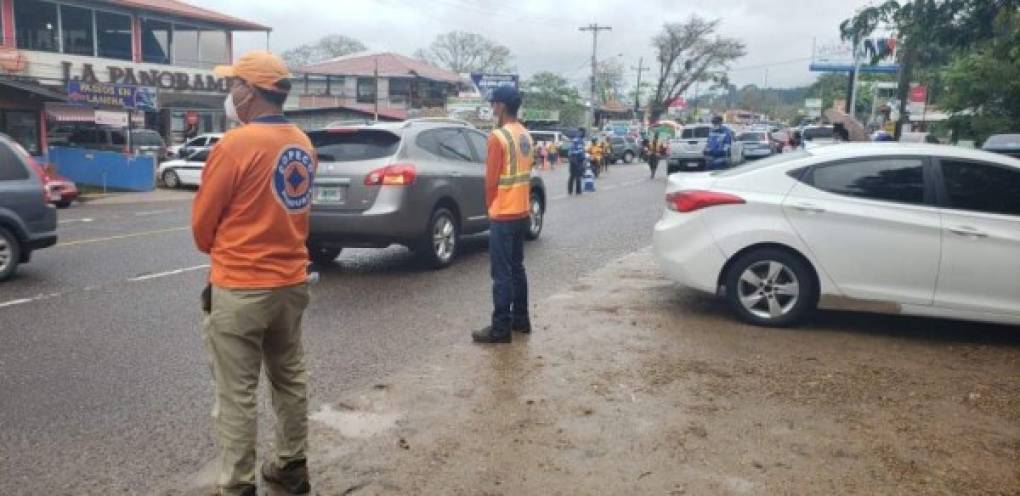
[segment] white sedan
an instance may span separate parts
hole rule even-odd
[[[195,152],[186,158],[170,160],[161,163],[157,171],[157,176],[166,187],[172,189],[179,188],[183,186],[200,186],[202,173],[210,150],[208,149]]]
[[[1020,160],[984,152],[940,145],[875,143],[834,145],[786,153],[723,172],[670,175],[664,215],[654,228],[654,251],[666,275],[688,287],[723,296],[736,314],[749,323],[767,326],[793,326],[816,308],[903,314],[1020,325]]]

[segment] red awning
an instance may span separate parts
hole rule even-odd
[[[70,105],[48,103],[44,106],[48,118],[57,122],[95,122],[95,112],[93,108]]]

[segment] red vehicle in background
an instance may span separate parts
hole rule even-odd
[[[62,176],[53,169],[52,166],[42,166],[29,156],[28,162],[39,176],[44,183],[47,194],[47,201],[62,209],[70,207],[75,200],[79,197],[79,191],[74,182]]]

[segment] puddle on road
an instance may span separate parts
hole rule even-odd
[[[339,410],[330,405],[324,405],[320,410],[312,414],[310,418],[323,424],[339,432],[343,437],[352,438],[367,438],[381,433],[393,428],[400,416],[397,414],[377,413],[353,410]]]

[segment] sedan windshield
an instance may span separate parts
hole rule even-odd
[[[760,132],[748,132],[740,135],[737,141],[746,142],[754,142],[767,141],[768,139],[766,133]]]

